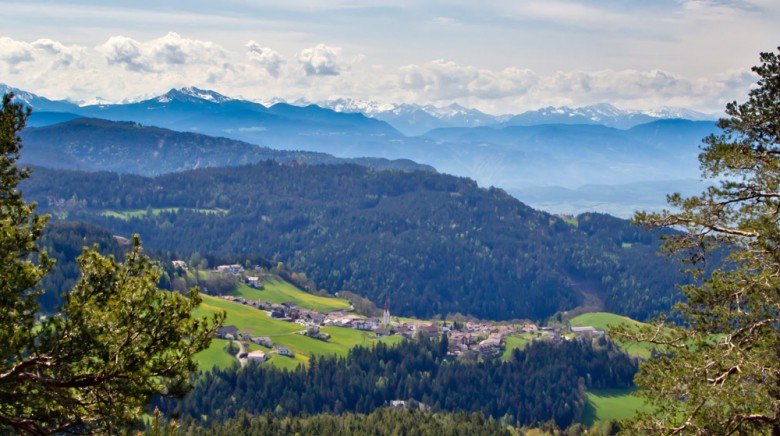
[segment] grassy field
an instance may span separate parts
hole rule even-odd
[[[199,362],[199,369],[203,371],[207,371],[215,367],[223,368],[227,368],[234,365],[238,365],[238,361],[232,356],[228,354],[225,350],[229,344],[229,341],[221,339],[214,339],[210,347],[207,349],[195,355],[195,359]]]
[[[325,342],[295,333],[304,329],[299,325],[270,318],[265,312],[237,303],[203,295],[203,302],[195,312],[196,317],[207,316],[225,310],[228,314],[224,325],[234,325],[242,332],[247,332],[255,336],[269,336],[276,345],[286,346],[296,354],[294,358],[272,354],[269,363],[276,366],[293,369],[298,365],[308,363],[308,355],[333,355],[346,356],[348,350],[356,346],[376,343],[377,339],[371,338],[372,333],[348,328],[326,327],[320,330],[331,335],[330,341]],[[202,369],[225,365],[229,361],[235,362],[236,360],[223,351],[228,341],[215,340],[210,348],[199,354],[198,358]],[[387,343],[394,343],[402,341],[402,337],[392,336],[378,340]],[[249,351],[257,349],[269,350],[254,344],[249,344]]]
[[[646,411],[648,408],[641,399],[632,395],[633,389],[607,389],[605,390],[594,390],[586,393],[587,399],[583,419],[584,423],[589,426],[597,421],[615,419],[621,419],[631,417],[638,411]]]
[[[616,326],[622,324],[627,324],[631,326],[645,326],[647,324],[636,321],[627,317],[605,312],[596,312],[592,313],[586,313],[573,318],[569,321],[572,326],[591,326],[601,330],[606,330],[608,326]],[[651,354],[651,345],[644,343],[635,343],[627,344],[616,341],[625,351],[632,355],[645,358],[649,358]]]
[[[241,296],[250,300],[262,300],[277,304],[285,302],[293,302],[299,307],[311,309],[324,313],[339,310],[346,310],[350,309],[350,305],[346,300],[335,298],[324,297],[307,293],[286,282],[275,280],[263,282],[264,290],[259,290],[248,286],[244,284],[239,284],[237,288],[231,295],[237,296]]]
[[[224,325],[234,325],[238,328],[240,332],[248,332],[256,336],[267,336],[272,337],[280,335],[290,334],[297,331],[304,330],[302,326],[295,324],[274,319],[267,316],[265,312],[237,303],[224,300],[206,295],[202,295],[203,301],[200,306],[195,310],[194,315],[198,317],[209,316],[214,313],[224,311],[228,313]]]
[[[136,210],[125,210],[121,211],[111,210],[106,210],[100,213],[100,215],[126,220],[146,216],[148,212],[147,209],[138,209]],[[185,210],[208,214],[215,214],[221,212],[214,209],[178,208],[179,207],[171,207],[169,208],[151,208],[150,210],[152,214],[156,216],[164,212],[178,212],[182,210]]]
[[[522,349],[530,342],[531,338],[530,334],[523,334],[517,335],[509,336],[505,338],[505,349],[501,357],[501,361],[506,361],[510,358],[512,351],[517,348]]]

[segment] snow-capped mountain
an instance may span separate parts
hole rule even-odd
[[[665,106],[659,108],[640,111],[641,112],[652,117],[660,119],[685,119],[695,121],[708,121],[715,120],[723,116],[723,114],[713,113],[708,114],[684,108]]]
[[[4,95],[8,93],[14,93],[14,101],[22,103],[39,111],[70,112],[78,107],[76,104],[63,100],[54,101],[23,90],[11,87],[5,84],[0,83],[0,95]]]
[[[214,91],[204,90],[194,87],[186,87],[178,89],[173,89],[161,96],[155,98],[156,101],[160,103],[168,103],[174,101],[199,104],[204,102],[217,103],[223,103],[236,100],[235,99],[228,97]]]
[[[339,98],[317,103],[318,105],[331,109],[337,112],[354,113],[360,113],[386,122],[408,136],[420,135],[436,128],[457,127],[474,127],[497,124],[502,118],[487,114],[475,109],[469,109],[454,103],[444,107],[440,107],[432,105],[400,104],[394,104],[343,98]]]
[[[577,108],[563,107],[547,107],[514,115],[490,115],[475,109],[466,108],[456,103],[441,107],[430,105],[402,104],[392,104],[352,99],[339,98],[317,103],[319,106],[328,108],[337,112],[358,113],[387,122],[400,131],[409,136],[418,136],[436,128],[493,126],[497,127],[538,125],[543,124],[599,124],[624,129],[661,119],[684,119],[696,121],[710,121],[718,118],[717,114],[707,114],[683,108],[668,107],[646,110],[624,110],[607,103],[596,104]]]
[[[669,107],[664,107],[651,110],[623,110],[606,103],[601,103],[577,108],[561,107],[547,107],[532,111],[528,111],[512,117],[500,124],[502,127],[509,126],[527,126],[543,124],[599,124],[615,128],[626,129],[642,124],[661,119],[686,119],[696,121],[707,121],[717,119],[717,115],[710,115],[686,109]]]

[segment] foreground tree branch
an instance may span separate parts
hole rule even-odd
[[[12,95],[5,95],[0,114],[0,432],[40,434],[66,433],[85,434],[113,432],[137,424],[153,395],[182,395],[187,392],[189,376],[198,367],[192,356],[209,346],[217,327],[221,325],[224,313],[209,319],[192,319],[192,313],[201,300],[195,288],[186,296],[156,289],[161,271],[142,253],[139,238],[134,236],[132,249],[122,264],[98,253],[97,247],[84,251],[79,260],[81,277],[66,297],[58,315],[36,319],[38,284],[52,265],[44,253],[39,252],[37,243],[47,219],[34,214],[35,205],[26,205],[16,187],[29,173],[16,165],[22,145],[18,132],[24,127],[29,111],[12,102]]]
[[[655,214],[638,213],[634,218],[638,223],[654,227],[674,227],[685,232],[665,240],[665,249],[671,253],[685,253],[694,265],[707,257],[705,253],[724,246],[730,253],[725,264],[699,285],[681,287],[688,300],[677,306],[684,328],[659,322],[657,327],[633,331],[627,328],[614,329],[622,338],[658,344],[655,357],[643,365],[635,380],[641,395],[653,409],[624,424],[627,433],[722,435],[727,434],[780,434],[780,265],[780,206],[777,202],[780,183],[780,59],[776,53],[761,53],[761,64],[752,69],[760,78],[744,104],[729,103],[726,110],[728,117],[718,122],[723,134],[706,137],[700,159],[703,174],[718,183],[699,196],[685,199],[676,194],[669,197],[670,203],[680,212]]]

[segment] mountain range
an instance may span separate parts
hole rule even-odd
[[[578,108],[546,108],[517,115],[496,117],[455,105],[443,108],[408,105],[384,105],[353,100],[334,100],[322,106],[311,104],[300,106],[279,102],[270,106],[227,97],[215,92],[191,87],[172,90],[163,95],[135,103],[79,106],[65,101],[53,101],[22,91],[10,89],[35,109],[28,125],[41,127],[85,117],[140,123],[144,125],[227,138],[280,150],[306,150],[346,158],[372,157],[392,160],[409,159],[446,173],[473,178],[482,186],[499,186],[533,206],[556,212],[578,213],[591,210],[606,211],[627,218],[637,209],[657,209],[672,185],[691,186],[685,181],[698,178],[698,146],[702,138],[718,130],[705,114],[669,108],[652,111],[621,111],[607,104]],[[647,195],[637,200],[631,189],[639,182]],[[418,134],[411,136],[404,135],[412,119]],[[575,202],[571,201],[571,192],[582,193],[587,197]],[[605,195],[581,188],[603,186]]]
[[[663,119],[684,119],[696,121],[713,121],[718,118],[718,114],[707,114],[683,108],[665,107],[649,110],[622,110],[608,103],[604,103],[575,108],[565,107],[547,107],[518,114],[490,115],[475,109],[469,109],[454,103],[444,107],[429,105],[403,104],[386,104],[349,99],[333,99],[317,103],[321,106],[343,113],[360,113],[386,122],[406,135],[415,136],[424,134],[434,129],[453,127],[472,127],[491,126],[495,127],[522,126],[545,124],[597,124],[626,130],[637,125]]]
[[[314,152],[277,150],[227,138],[213,137],[197,133],[181,132],[150,126],[144,126],[134,122],[121,122],[90,118],[79,118],[48,126],[26,128],[22,133],[25,147],[20,159],[21,163],[51,168],[88,171],[108,171],[150,176],[199,168],[247,165],[267,160],[283,163],[304,163],[310,165],[337,164],[355,164],[377,169],[435,171],[432,167],[403,159],[391,160],[380,158],[339,158],[323,153]]]

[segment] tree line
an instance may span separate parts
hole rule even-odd
[[[626,388],[631,386],[637,363],[604,338],[566,341],[559,343],[544,341],[531,343],[523,350],[516,349],[507,361],[485,360],[474,363],[462,362],[447,356],[447,339],[445,335],[441,340],[421,338],[392,346],[380,343],[371,348],[359,347],[352,349],[346,357],[311,357],[309,368],[299,367],[293,371],[262,364],[251,364],[241,368],[216,369],[196,377],[194,390],[182,400],[160,399],[157,404],[165,415],[188,417],[197,420],[206,415],[210,424],[237,417],[240,410],[259,415],[270,412],[279,417],[300,415],[356,413],[368,414],[397,400],[422,405],[432,411],[479,413],[508,425],[537,425],[551,420],[563,428],[581,420],[586,401],[585,390],[593,388]]]

